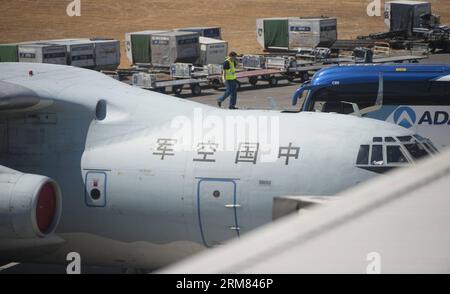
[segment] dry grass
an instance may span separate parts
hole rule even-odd
[[[128,1],[108,0],[81,0],[82,8],[82,17],[67,17],[66,8],[71,0],[0,0],[0,43],[56,38],[81,37],[92,37],[97,36],[112,37],[123,41],[125,32],[153,29],[168,29],[187,26],[201,26],[216,25],[222,27],[224,40],[229,41],[231,50],[248,53],[257,53],[261,50],[256,41],[255,32],[255,19],[262,17],[287,16],[317,16],[323,15],[339,17],[339,38],[350,38],[359,35],[386,30],[382,17],[368,17],[366,13],[366,6],[371,0],[228,0],[172,0],[168,1],[154,0],[132,0]],[[433,0],[433,11],[441,15],[443,23],[450,24],[450,0]],[[122,66],[129,65],[122,50]]]

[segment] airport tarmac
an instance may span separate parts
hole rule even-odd
[[[248,84],[243,85],[241,89],[238,93],[238,101],[237,106],[242,109],[284,109],[289,110],[298,109],[299,106],[295,107],[291,107],[291,97],[294,92],[300,85],[300,83],[290,83],[286,81],[281,81],[277,87],[270,87],[267,82],[261,81],[256,88]],[[14,274],[51,273],[62,274],[66,273],[66,266],[58,265],[19,264],[15,265],[11,264],[0,264],[0,274]],[[213,89],[204,89],[202,96],[192,97],[187,88],[180,97],[193,101],[210,105],[217,106],[217,99],[224,91],[217,91]],[[82,273],[94,273],[98,274],[105,273],[123,273],[123,270],[118,268],[88,267],[82,266]],[[450,54],[436,54],[427,59],[422,61],[422,63],[433,64],[446,64],[450,65]],[[223,107],[229,106],[227,100],[223,105]]]

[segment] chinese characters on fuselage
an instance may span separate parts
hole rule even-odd
[[[260,143],[245,142],[239,144],[239,147],[236,153],[235,164],[246,163],[257,164],[258,154],[260,146]],[[209,142],[202,142],[197,144],[196,149],[197,154],[193,159],[193,161],[198,162],[212,163],[216,162],[215,156],[219,146],[218,144]],[[162,157],[159,159],[164,160],[169,156],[175,156],[174,146],[178,141],[174,139],[160,138],[157,141],[157,146],[155,152],[152,154]],[[285,165],[288,165],[293,159],[298,160],[300,153],[300,147],[294,147],[291,141],[288,146],[283,146],[279,147],[278,155],[278,159],[284,158]]]

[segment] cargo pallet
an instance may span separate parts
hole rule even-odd
[[[360,63],[365,61],[352,56],[342,56],[334,58],[323,58],[311,61],[307,61],[297,60],[296,66],[291,66],[276,68],[249,68],[239,69],[236,74],[238,82],[238,89],[240,89],[242,84],[247,83],[255,87],[260,82],[266,82],[272,87],[276,87],[280,80],[288,80],[290,83],[295,81],[304,82],[310,79],[311,74],[325,68],[337,65],[342,65]],[[184,89],[189,88],[193,96],[199,96],[202,92],[202,87],[210,87],[217,90],[223,87],[224,85],[221,75],[217,74],[208,74],[204,72],[193,72],[188,75],[183,76],[159,79],[154,77],[145,85],[141,85],[135,82],[133,84],[144,89],[165,93],[170,92],[176,95],[180,95]],[[145,66],[147,67],[136,67],[128,69],[121,69],[104,73],[123,81],[128,79],[137,73],[150,74],[169,73],[167,68]],[[403,62],[416,63],[420,60],[429,56],[410,55],[390,56],[385,57],[375,55],[372,61],[373,64],[390,63],[405,63]],[[292,56],[286,56],[287,59]]]
[[[176,95],[180,95],[185,86],[189,86],[191,91],[192,95],[197,96],[201,95],[202,91],[201,84],[209,84],[210,79],[206,78],[190,78],[186,79],[182,79],[166,80],[155,81],[151,87],[140,87],[143,89],[151,90],[162,93],[167,93],[167,88],[171,88],[172,93]]]
[[[236,74],[238,79],[248,78],[248,83],[255,87],[260,80],[268,82],[271,87],[277,86],[280,80],[287,80],[292,83],[295,79],[299,78],[302,83],[310,79],[309,71],[313,71],[311,66],[300,66],[302,67],[289,68],[285,70],[277,69],[266,69],[250,70]]]

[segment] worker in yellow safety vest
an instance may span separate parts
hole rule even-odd
[[[229,105],[229,109],[236,109],[237,93],[236,67],[237,63],[236,59],[237,55],[236,52],[230,52],[228,57],[223,64],[223,78],[226,88],[225,94],[219,98],[217,102],[219,107],[221,107],[224,100],[230,96],[231,96]]]

